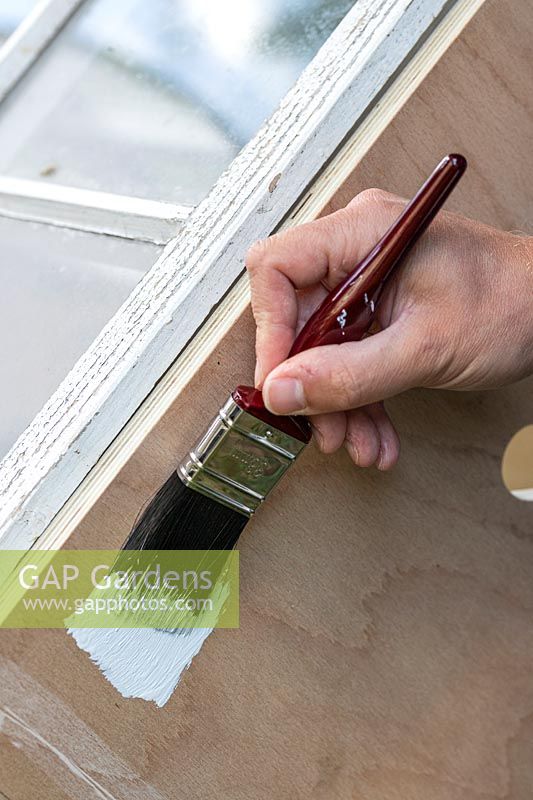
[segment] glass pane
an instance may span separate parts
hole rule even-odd
[[[239,150],[253,136],[355,0],[135,0],[87,0],[81,8],[0,109],[0,172],[80,187],[186,203],[198,203]]]
[[[0,0],[0,44],[7,39],[25,17],[33,8],[36,4],[37,0]]]
[[[148,244],[43,225],[0,218],[0,245],[2,253],[0,264],[0,383],[2,390],[0,397],[0,459],[4,455],[128,295],[143,274],[156,261],[161,248]]]

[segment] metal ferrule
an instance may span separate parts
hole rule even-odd
[[[177,468],[183,482],[191,488],[243,514],[251,516],[289,467],[304,447],[305,443],[263,422],[239,407],[230,397],[206,432],[193,449]]]

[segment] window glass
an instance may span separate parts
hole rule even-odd
[[[9,37],[24,18],[33,8],[36,4],[36,0],[0,0],[0,45]]]
[[[0,368],[2,392],[0,396],[0,459],[4,455],[128,295],[146,270],[156,261],[161,248],[148,244],[32,223],[0,218],[0,240],[2,251],[0,266]]]
[[[198,203],[240,149],[252,137],[352,5],[352,0],[137,0],[87,0],[0,108],[0,173],[123,194],[186,203]]]

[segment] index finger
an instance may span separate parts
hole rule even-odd
[[[297,331],[299,306],[297,291],[326,283],[330,288],[336,285],[370,249],[396,215],[397,199],[373,189],[359,195],[345,208],[312,222],[301,225],[270,237],[255,244],[247,254],[246,265],[250,276],[252,308],[257,327],[256,340],[256,384],[261,385],[267,374],[287,357]],[[388,197],[392,202],[387,209],[381,201]]]

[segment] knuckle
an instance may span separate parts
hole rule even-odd
[[[271,245],[269,239],[262,239],[256,241],[248,250],[245,258],[246,268],[252,274],[265,263]]]
[[[382,211],[396,214],[399,206],[403,206],[402,201],[395,195],[376,187],[372,187],[364,190],[354,197],[347,208],[357,212],[371,210],[378,213]]]
[[[371,187],[360,192],[351,202],[351,204],[365,206],[374,206],[384,204],[391,195],[383,190],[375,187]]]
[[[376,187],[370,187],[363,191],[364,198],[364,202],[371,204],[379,204],[385,202],[390,195],[386,191]]]

